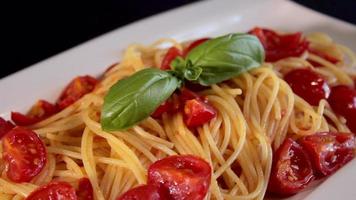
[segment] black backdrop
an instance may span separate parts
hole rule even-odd
[[[1,50],[1,55],[0,78],[51,56],[83,42],[94,37],[134,21],[154,14],[193,2],[198,0],[124,0],[82,1],[78,0],[66,1],[22,1],[14,0],[2,5],[0,5],[0,10],[1,30],[2,34],[0,46]],[[294,0],[309,7],[350,22],[356,24],[356,0]]]

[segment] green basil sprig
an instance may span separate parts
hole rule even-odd
[[[149,116],[154,112],[157,107],[170,97],[175,90],[186,80],[196,82],[202,85],[209,85],[221,82],[236,76],[251,69],[255,68],[261,65],[264,59],[264,51],[262,45],[256,37],[251,35],[237,33],[211,39],[192,49],[185,59],[178,57],[171,64],[174,68],[168,72],[153,68],[144,69],[127,78],[120,80],[111,87],[108,93],[105,97],[101,115],[101,124],[103,129],[107,131],[123,130],[131,127]]]
[[[101,117],[101,124],[103,129],[108,131],[121,130],[126,129],[146,118],[162,103],[171,96],[180,84],[180,81],[169,73],[158,69],[150,68],[140,71],[129,77],[118,81],[118,82],[111,87],[108,93],[105,97]]]
[[[242,34],[239,33],[235,34],[231,34],[206,41],[192,50],[187,56],[185,62],[173,62],[174,68],[185,68],[179,65],[186,65],[185,69],[189,69],[193,67],[197,68],[201,68],[201,72],[197,81],[200,84],[205,86],[221,82],[236,76],[253,68],[260,66],[264,59],[264,49],[259,40],[254,35]],[[191,80],[188,76],[184,78]]]

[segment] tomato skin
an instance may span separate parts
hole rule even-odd
[[[333,111],[342,116],[346,118],[347,122],[347,125],[352,132],[356,134],[356,123],[353,123],[353,120],[356,119],[356,90],[348,86],[344,85],[339,85],[331,88],[331,93],[329,98],[328,101]]]
[[[162,61],[160,69],[164,70],[168,70],[171,69],[171,65],[170,65],[173,60],[177,57],[182,57],[182,53],[179,49],[175,47],[170,47],[172,48],[169,48],[165,56]]]
[[[66,182],[55,181],[51,182],[46,185],[40,187],[31,193],[25,200],[77,200],[77,195],[76,197],[75,189],[68,183]]]
[[[162,117],[163,113],[165,113],[174,114],[178,112],[181,106],[181,104],[179,100],[177,95],[173,94],[170,98],[161,104],[151,115],[153,117],[157,119]]]
[[[0,139],[8,132],[15,127],[14,124],[13,124],[9,121],[6,120],[1,117],[0,118]]]
[[[309,46],[309,42],[305,40],[300,32],[288,34],[281,35],[273,31],[268,29],[264,29],[257,27],[248,32],[254,35],[259,39],[263,46],[265,50],[266,56],[266,62],[274,62],[284,58],[291,57],[296,57],[301,55],[307,50]]]
[[[155,112],[150,115],[155,118],[159,118],[163,115],[162,114],[169,111],[171,107],[172,106],[170,100],[169,102],[168,100],[164,102],[154,111]]]
[[[74,103],[87,93],[89,93],[94,90],[95,87],[98,82],[95,78],[88,75],[84,76],[79,76],[73,79],[65,88],[57,101],[57,104],[60,110],[61,110],[69,106]]]
[[[19,126],[29,126],[34,124],[51,116],[54,114],[56,114],[59,110],[57,106],[44,100],[38,100],[32,107],[29,112],[25,115],[21,113],[17,112],[11,112],[11,117],[15,124]]]
[[[209,40],[211,38],[200,38],[202,39],[198,39],[192,42],[188,47],[184,49],[183,54],[184,57],[186,57],[189,52],[196,47],[205,42]]]
[[[142,185],[131,189],[120,196],[115,200],[169,200],[161,190],[157,187],[153,185]]]
[[[151,164],[148,170],[148,184],[156,185],[164,190],[168,193],[171,200],[203,200],[207,193],[210,186],[211,176],[211,169],[210,164],[198,157],[190,155],[177,155],[175,156],[170,156],[155,162],[156,163]]]
[[[179,98],[182,104],[184,104],[186,101],[194,99],[202,99],[198,94],[190,90],[185,87],[184,87],[180,89],[180,93]]]
[[[191,100],[187,100],[184,107],[184,121],[187,126],[191,128],[200,126],[208,122],[212,119],[216,117],[217,113],[215,109],[213,107],[206,103],[198,99],[193,99]]]
[[[287,138],[281,146],[277,150],[274,155],[271,174],[268,187],[268,192],[280,196],[289,196],[295,194],[304,188],[305,188],[308,183],[314,179],[312,165],[306,152],[302,148],[299,144],[290,138]]]
[[[78,188],[76,192],[77,198],[79,200],[93,200],[94,198],[93,193],[93,189],[90,180],[88,178],[84,177],[84,178],[79,179]]]
[[[333,173],[339,169],[352,159],[355,155],[356,144],[354,135],[350,133],[321,132],[313,135],[306,136],[302,138],[299,142],[309,154],[312,161],[314,167],[317,171],[319,176],[327,176]]]
[[[6,172],[8,178],[14,182],[20,183],[21,182],[29,182],[34,177],[41,172],[41,171],[45,166],[47,159],[46,149],[44,144],[38,136],[37,134],[30,130],[20,127],[16,127],[8,132],[3,138],[3,159],[5,162],[7,171]]]
[[[285,81],[289,84],[292,89],[294,93],[301,97],[305,100],[310,104],[314,106],[317,106],[322,99],[326,99],[329,97],[330,93],[330,88],[325,80],[320,76],[316,73],[307,68],[302,68],[304,69],[296,69],[289,72],[284,76]]]

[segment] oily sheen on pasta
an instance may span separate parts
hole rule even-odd
[[[298,139],[319,132],[351,132],[344,117],[335,112],[330,106],[327,100],[323,99],[316,105],[312,105],[294,92],[291,86],[284,79],[285,75],[293,70],[306,68],[321,75],[330,86],[342,84],[352,87],[354,83],[356,60],[355,55],[349,48],[337,43],[324,33],[313,33],[302,37],[308,42],[310,47],[318,52],[325,52],[339,61],[334,63],[315,51],[305,50],[298,56],[289,56],[264,63],[260,66],[223,82],[205,87],[196,93],[200,96],[204,96],[212,107],[216,110],[216,116],[206,124],[192,128],[186,126],[182,112],[164,113],[159,118],[149,117],[128,129],[117,131],[104,131],[101,126],[100,118],[105,96],[111,87],[118,81],[148,67],[160,67],[168,49],[159,48],[163,44],[169,44],[183,52],[192,42],[181,42],[171,39],[162,39],[148,46],[142,45],[131,45],[124,51],[122,60],[103,74],[94,90],[54,115],[27,127],[40,136],[46,146],[47,160],[44,169],[29,182],[15,183],[7,178],[5,164],[1,161],[0,199],[22,200],[37,188],[54,180],[67,182],[75,188],[78,187],[78,180],[84,177],[88,178],[93,189],[94,200],[114,200],[132,188],[147,183],[147,170],[152,163],[169,156],[178,155],[194,155],[206,161],[212,168],[210,186],[205,199],[229,200],[240,199],[248,200],[264,199],[271,174],[275,150],[283,144],[286,138]]]

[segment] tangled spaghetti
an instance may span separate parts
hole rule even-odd
[[[100,116],[103,99],[110,87],[119,80],[149,66],[159,66],[167,50],[158,48],[163,43],[170,43],[182,51],[189,43],[180,43],[171,39],[163,39],[149,46],[131,45],[125,51],[122,61],[105,73],[95,90],[60,112],[38,123],[29,127],[41,136],[47,147],[48,159],[45,168],[29,183],[14,183],[6,179],[4,164],[1,165],[2,176],[0,180],[0,199],[20,200],[25,198],[36,188],[53,180],[62,180],[76,185],[78,179],[85,176],[89,178],[94,190],[95,200],[113,200],[126,191],[137,185],[146,183],[147,168],[152,163],[169,155],[190,154],[200,156],[210,163],[213,169],[211,184],[207,199],[229,200],[238,199],[264,199],[271,170],[273,149],[278,148],[287,136],[297,138],[320,131],[332,131],[349,132],[345,119],[335,114],[325,100],[320,101],[319,106],[313,106],[295,94],[282,77],[292,69],[306,67],[323,75],[330,85],[342,84],[351,85],[356,74],[352,67],[356,66],[356,59],[354,53],[346,47],[336,43],[328,36],[322,33],[314,33],[305,37],[314,48],[329,53],[340,60],[336,65],[318,55],[307,51],[299,57],[290,57],[271,63],[264,63],[261,67],[254,69],[239,76],[219,84],[215,84],[201,92],[218,111],[217,117],[201,127],[196,128],[197,133],[185,126],[182,115],[178,113],[174,115],[164,114],[161,120],[150,117],[126,131],[105,132],[101,129]],[[241,168],[241,173],[231,168],[237,163]],[[324,67],[314,66],[317,64]]]

